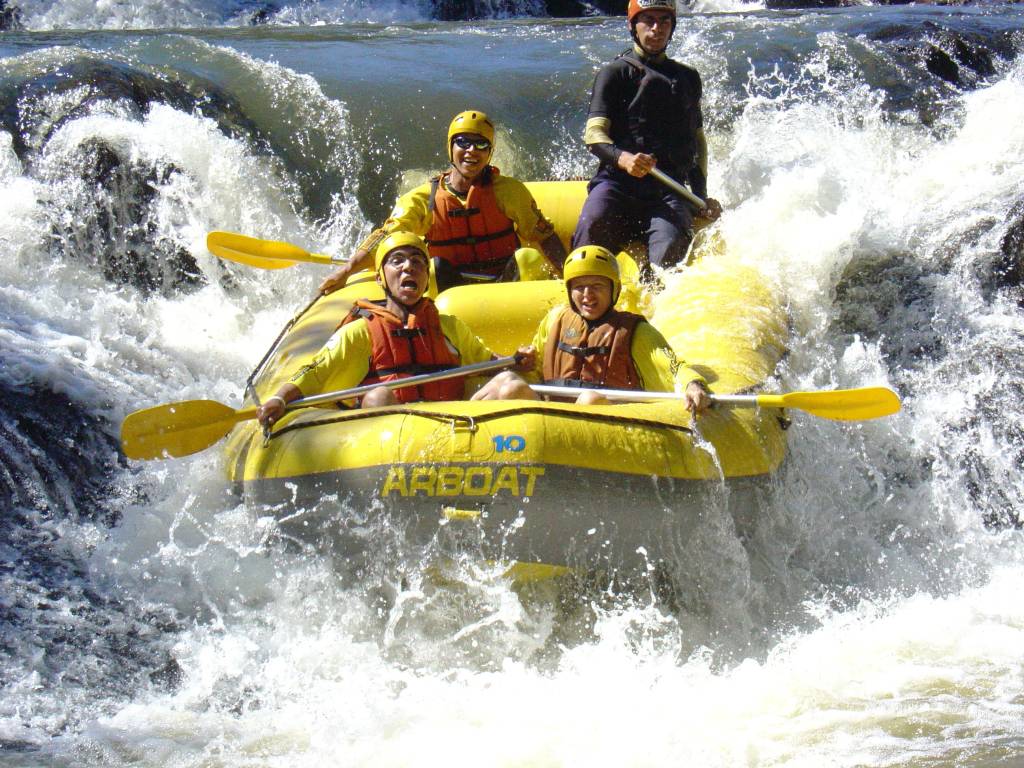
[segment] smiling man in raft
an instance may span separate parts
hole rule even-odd
[[[529,378],[556,385],[581,388],[577,404],[594,404],[608,402],[595,389],[602,388],[673,392],[677,381],[685,382],[684,401],[690,412],[701,413],[712,404],[705,379],[686,365],[681,365],[663,335],[641,315],[613,309],[622,289],[618,262],[611,252],[600,246],[591,245],[574,249],[565,260],[564,277],[569,303],[552,309],[542,321],[530,346],[519,350],[520,359],[533,366]],[[538,399],[525,379],[508,370],[495,377],[476,393],[474,399]]]
[[[423,236],[433,258],[439,290],[471,282],[520,279],[519,262],[529,265],[536,272],[545,258],[556,273],[560,271],[566,253],[551,222],[543,215],[528,188],[519,180],[503,175],[490,162],[495,144],[495,126],[487,115],[479,110],[468,110],[455,115],[446,134],[449,169],[399,198],[387,220],[358,246],[351,260],[323,280],[320,292],[329,293],[343,286],[351,274],[369,266],[371,252],[383,238],[394,231],[409,231]]]

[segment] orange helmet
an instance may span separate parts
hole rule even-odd
[[[672,12],[674,19],[677,14],[676,4],[675,0],[629,0],[627,11],[628,22],[632,24],[635,16],[643,11],[656,10],[662,10]]]

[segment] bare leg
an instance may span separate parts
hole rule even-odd
[[[513,399],[534,400],[539,399],[538,395],[531,389],[526,381],[516,373],[509,371],[503,371],[494,377],[472,396],[471,400],[509,400]]]
[[[365,408],[389,406],[390,405],[396,405],[398,402],[392,390],[385,387],[377,387],[369,392],[362,398],[361,407]]]
[[[577,397],[576,404],[581,405],[590,405],[607,404],[609,401],[603,396],[593,390],[585,390]]]

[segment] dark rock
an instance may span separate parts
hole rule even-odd
[[[266,24],[269,20],[271,13],[267,8],[261,8],[252,12],[247,22],[249,26],[257,26]]]
[[[171,658],[167,663],[158,669],[150,673],[149,678],[154,685],[172,692],[177,690],[180,686],[184,678],[184,671],[175,659]]]
[[[1011,223],[1001,241],[999,254],[993,266],[993,276],[997,287],[1001,288],[1021,286],[1024,282],[1024,203],[1019,203],[1010,214]]]
[[[549,15],[558,18],[570,18],[602,15],[613,16],[625,16],[626,3],[620,0],[547,0],[546,9]]]
[[[983,40],[971,39],[960,33],[943,30],[934,42],[926,42],[925,64],[929,72],[955,85],[962,86],[973,86],[981,79],[994,75],[996,71],[991,52],[986,48]]]
[[[18,30],[21,26],[21,11],[19,7],[11,4],[6,0],[0,0],[0,31]]]
[[[129,108],[141,118],[154,103],[163,103],[187,113],[196,111],[216,121],[225,134],[237,137],[245,136],[255,140],[260,138],[258,129],[228,94],[214,83],[197,79],[188,81],[174,80],[125,64],[82,58],[49,71],[33,75],[19,82],[11,78],[0,94],[0,127],[12,134],[14,150],[22,160],[42,147],[53,133],[69,121],[93,112],[96,104],[106,102]],[[52,98],[61,95],[68,97],[60,99]]]
[[[855,4],[849,0],[766,0],[765,7],[774,10],[787,10],[809,8],[831,8],[846,7]]]
[[[519,3],[513,0],[435,0],[431,15],[438,20],[467,20],[488,19],[521,15],[519,11]],[[545,11],[550,16],[560,18],[570,18],[601,15],[625,15],[626,0],[546,0]]]
[[[112,493],[115,473],[119,465],[117,443],[111,427],[63,394],[48,390],[27,391],[22,386],[0,385],[3,406],[0,410],[0,541],[9,541],[7,532],[27,515],[97,519],[110,526],[116,522],[111,509],[104,509],[103,500]],[[0,381],[6,381],[5,360],[0,357]]]
[[[70,222],[61,217],[56,220],[51,239],[51,250],[55,258],[74,258],[98,267],[106,279],[116,284],[133,286],[146,294],[157,292],[167,296],[195,289],[205,284],[206,279],[189,251],[156,236],[157,227],[152,209],[160,186],[166,185],[181,170],[173,166],[155,167],[124,159],[109,145],[98,139],[90,139],[79,146],[75,165],[67,170],[84,182],[86,195],[72,203],[76,208],[76,214]]]

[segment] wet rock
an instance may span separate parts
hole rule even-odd
[[[925,65],[929,72],[955,85],[962,86],[972,86],[977,84],[980,79],[990,77],[996,73],[992,54],[980,39],[972,39],[961,33],[943,29],[934,41],[925,43]]]
[[[769,9],[778,10],[813,8],[831,8],[846,7],[860,3],[855,3],[849,0],[766,0],[765,7]]]
[[[184,671],[175,659],[171,658],[167,663],[158,669],[150,673],[149,678],[154,685],[172,692],[180,688],[181,684],[184,679]]]
[[[280,4],[263,0],[244,0],[238,4],[237,17],[244,19],[249,26],[258,26],[268,23],[271,18],[280,8]]]
[[[931,274],[913,253],[903,252],[862,253],[850,261],[836,287],[836,316],[831,329],[850,338],[856,336],[872,342],[879,342],[887,359],[892,360],[895,367],[910,367],[944,353],[943,340],[931,323],[936,310],[935,289]]]
[[[558,18],[569,18],[601,15],[616,16],[625,16],[625,4],[619,0],[547,0],[546,5],[547,12],[550,16]]]
[[[522,16],[522,0],[451,0],[435,0],[430,15],[439,20],[470,20]],[[568,18],[601,15],[625,15],[625,3],[621,0],[545,0],[544,9],[547,15],[558,18]]]
[[[996,287],[1001,288],[1021,286],[1024,282],[1024,203],[1018,203],[1011,213],[1009,218],[1011,222],[1000,243],[1000,251],[993,265],[992,272]]]
[[[257,141],[262,138],[256,126],[224,90],[211,82],[195,79],[175,81],[130,65],[87,58],[82,58],[45,72],[38,73],[19,81],[11,79],[0,93],[0,127],[12,135],[14,151],[22,161],[42,148],[54,132],[71,120],[93,113],[98,104],[109,103],[141,119],[154,103],[163,103],[187,113],[195,111],[214,120],[225,134]]]
[[[66,396],[48,389],[29,391],[23,386],[2,385],[0,389],[3,405],[0,409],[0,541],[7,540],[6,532],[26,515],[96,519],[111,526],[115,521],[112,510],[103,508],[102,500],[112,492],[115,472],[118,466],[117,442],[112,436],[113,431],[99,417],[89,413]],[[4,359],[0,358],[0,381],[6,380]]]
[[[7,0],[0,0],[0,31],[15,30],[21,28],[21,13],[20,8],[7,2]]]
[[[63,202],[74,207],[76,214],[71,220],[59,216],[55,221],[50,247],[55,258],[72,258],[84,261],[98,268],[106,279],[118,285],[131,285],[145,294],[158,293],[167,296],[189,291],[205,285],[206,280],[194,257],[185,249],[160,237],[153,207],[157,200],[159,188],[170,183],[173,176],[183,172],[172,165],[157,167],[123,159],[116,150],[100,139],[89,139],[78,148],[74,165],[67,170],[81,181],[80,193],[75,200]]]

